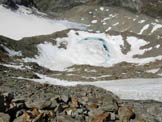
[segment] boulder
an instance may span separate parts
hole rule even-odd
[[[58,104],[56,99],[55,98],[51,98],[50,101],[51,101],[51,105],[50,108],[56,108]]]
[[[8,114],[0,113],[0,122],[10,122],[10,116]]]
[[[27,122],[31,121],[30,116],[26,111],[22,116],[17,117],[13,122]]]
[[[118,111],[119,119],[121,122],[129,122],[130,120],[131,119],[136,116],[135,115],[135,114],[132,107],[130,106],[123,106],[121,107],[120,107]]]
[[[59,116],[58,116],[55,118],[56,119],[51,122],[81,122],[77,120],[70,117],[71,116],[65,115],[61,115]]]
[[[106,103],[108,104],[104,103],[106,104],[102,105],[101,109],[106,112],[116,112],[118,110],[118,106],[116,104],[112,104]]]
[[[44,100],[40,100],[39,102],[39,100],[35,102],[29,101],[25,102],[26,107],[29,108],[33,108],[42,109],[49,108],[51,105],[51,101]]]
[[[106,112],[107,113],[103,113],[99,115],[94,116],[92,120],[92,122],[104,122],[109,120],[110,118],[110,113]]]
[[[78,107],[79,107],[79,103],[77,98],[72,97],[71,100],[71,107],[75,107],[73,108]]]
[[[62,102],[63,100],[66,104],[68,102],[69,98],[68,96],[64,95],[61,96]]]

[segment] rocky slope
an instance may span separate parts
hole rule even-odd
[[[160,0],[147,0],[147,2],[144,0],[112,0],[80,0],[69,0],[68,2],[64,0],[60,0],[58,1],[54,0],[50,0],[47,2],[43,0],[38,0],[40,1],[35,0],[36,5],[37,5],[40,10],[47,11],[57,11],[59,9],[71,8],[75,6],[81,5],[82,4],[95,5],[100,4],[102,6],[109,6],[111,5],[118,6],[130,9],[131,10],[136,11],[140,13],[144,13],[154,17],[161,16],[162,8],[161,10],[162,1]]]
[[[27,80],[19,80],[13,79],[11,80],[7,80],[7,82],[3,82],[0,86],[1,90],[0,99],[0,120],[3,122],[46,122],[106,122],[149,122],[154,122],[161,121],[161,110],[162,104],[154,101],[126,101],[124,102],[110,92],[104,90],[93,86],[84,86],[68,87],[54,86],[52,85],[35,83]]]
[[[26,0],[1,0],[0,3],[5,3],[13,7],[16,7],[15,3],[16,4],[23,5],[29,7],[34,6],[41,10],[41,11],[50,13],[52,12],[56,12],[61,11],[72,8],[76,6],[83,5],[83,4],[92,5],[110,6],[117,6],[127,8],[130,10],[132,10],[140,13],[144,13],[151,16],[157,17],[161,17],[162,10],[161,5],[162,5],[162,1],[160,0],[147,0],[147,2],[144,0],[108,0],[68,0],[70,1],[62,0]]]

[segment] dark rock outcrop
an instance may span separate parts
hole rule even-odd
[[[22,5],[28,7],[36,7],[36,5],[33,0],[0,0],[0,4],[4,4],[11,8],[12,9],[18,9],[18,5]]]

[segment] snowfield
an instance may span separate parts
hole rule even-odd
[[[132,79],[114,80],[105,81],[89,82],[82,82],[76,81],[78,82],[72,81],[74,82],[69,81],[61,80],[53,78],[48,77],[44,75],[38,74],[37,75],[42,79],[29,79],[36,82],[45,83],[56,85],[68,86],[83,85],[94,85],[101,88],[111,91],[117,95],[122,99],[126,99],[141,100],[154,100],[161,101],[162,103],[162,78],[150,79]]]
[[[32,11],[28,8],[23,7],[21,6],[18,10],[14,11],[9,10],[11,9],[7,9],[1,5],[0,6],[0,35],[1,35],[17,40],[23,39],[21,38],[25,37],[29,37],[38,35],[42,35],[54,33],[54,32],[64,30],[70,28],[81,28],[83,29],[85,27],[82,27],[83,25],[66,21],[63,21],[53,20],[32,14]]]
[[[127,54],[123,54],[122,51],[121,47],[124,46],[124,40],[122,36],[120,35],[112,36],[114,35],[107,35],[103,33],[98,34],[81,31],[76,31],[72,30],[68,33],[68,37],[62,38],[57,38],[57,45],[54,45],[50,43],[45,42],[47,43],[39,44],[37,47],[39,52],[38,56],[37,54],[34,58],[25,58],[24,61],[27,62],[35,62],[42,66],[52,70],[57,70],[61,71],[66,70],[66,68],[76,64],[77,65],[84,65],[99,66],[108,67],[121,62],[126,61],[124,62],[143,64],[147,63],[152,62],[158,59],[162,59],[162,55],[156,56],[157,57],[139,58],[141,59],[132,57],[135,55],[141,55],[147,50],[145,49],[140,49],[140,47],[145,45],[149,43],[148,42],[142,39],[138,39],[137,37],[132,37],[134,36],[127,37],[126,41],[130,44],[131,47],[129,52]],[[102,42],[94,40],[90,41],[80,41],[88,37],[96,38],[100,38],[106,41],[108,45],[109,51],[109,58],[106,51],[107,50],[105,50]],[[66,43],[66,49],[62,48],[58,48],[62,42]]]

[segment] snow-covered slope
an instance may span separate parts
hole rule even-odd
[[[63,30],[69,28],[80,28],[81,26],[81,25],[74,23],[66,21],[60,21],[48,19],[43,17],[34,15],[31,9],[20,6],[18,10],[12,11],[11,10],[6,8],[1,5],[0,6],[0,35],[6,36],[11,38],[14,39],[18,40],[24,37],[29,37],[37,35],[41,35],[54,33],[54,32]]]
[[[100,34],[92,33],[81,31],[76,31],[72,30],[68,33],[68,37],[62,38],[57,38],[57,45],[53,45],[52,43],[46,43],[40,44],[37,46],[39,51],[39,55],[35,56],[35,58],[25,58],[24,60],[27,62],[35,62],[44,67],[48,68],[52,70],[64,70],[68,67],[76,64],[77,65],[82,65],[101,66],[105,66],[103,67],[111,66],[118,63],[123,62],[135,63],[142,64],[148,63],[154,61],[158,59],[162,59],[162,55],[156,56],[157,57],[140,58],[136,58],[133,56],[138,55],[142,55],[148,49],[141,49],[139,48],[145,45],[149,43],[148,42],[142,39],[132,36],[127,37],[126,41],[130,46],[130,50],[127,54],[123,54],[121,46],[122,47],[124,47],[124,40],[122,36],[123,35],[110,35],[102,33]],[[87,41],[89,40],[82,42],[81,40],[86,38],[88,37],[99,38],[104,40],[107,42],[109,50],[108,49],[109,57],[107,54],[102,42],[100,41],[92,40],[94,41]],[[63,48],[59,48],[62,42],[66,43],[66,49]]]

